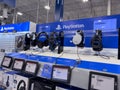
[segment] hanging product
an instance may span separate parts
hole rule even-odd
[[[34,32],[32,32],[31,35],[31,46],[34,47],[37,45],[37,34]]]
[[[78,30],[72,40],[74,44],[78,47],[84,47],[84,34],[82,30]]]
[[[37,45],[39,48],[43,48],[44,46],[48,46],[48,36],[46,32],[42,32],[38,34],[37,39]]]
[[[54,51],[57,46],[58,46],[58,41],[59,37],[58,33],[54,32],[51,32],[49,38],[49,49],[52,51]]]
[[[96,30],[95,34],[92,39],[91,41],[91,45],[94,51],[98,51],[98,52],[102,50],[103,50],[102,35],[102,31],[100,30]]]
[[[25,43],[24,50],[26,50],[30,49],[30,41],[31,37],[30,33],[26,33],[25,36]]]
[[[62,51],[63,53],[64,41],[64,32],[62,30],[60,33],[59,31],[59,35],[58,46],[58,53],[59,55]]]

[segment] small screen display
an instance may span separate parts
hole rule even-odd
[[[68,82],[70,78],[70,67],[58,66],[54,66],[53,68],[52,79],[55,80],[66,82]]]
[[[11,61],[12,63],[12,58],[10,57],[4,57],[2,64],[3,67],[10,67]]]
[[[90,85],[89,90],[117,90],[116,86],[115,85],[116,80],[115,77],[107,75],[108,76],[104,75],[99,74],[101,75],[97,74],[92,74],[90,78]]]
[[[38,67],[38,63],[36,62],[29,61],[27,62],[26,63],[25,72],[33,74],[37,73],[36,72]]]
[[[23,69],[24,61],[25,60],[19,59],[15,59],[13,67],[13,69],[22,70]]]

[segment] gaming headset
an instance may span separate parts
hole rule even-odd
[[[30,43],[31,37],[30,33],[26,33],[25,36],[25,43],[24,50],[26,50],[30,49]]]
[[[37,34],[34,32],[32,32],[31,35],[31,46],[34,47],[37,45],[37,40],[36,37],[37,39]]]
[[[56,50],[55,49],[58,45],[59,36],[58,33],[54,32],[51,32],[49,38],[49,49],[52,51]]]
[[[72,40],[74,44],[78,47],[84,47],[84,34],[82,30],[78,30],[75,35],[75,37],[74,35]]]
[[[102,31],[100,30],[96,30],[95,34],[92,39],[91,41],[91,45],[94,51],[101,51],[103,49],[102,38]]]
[[[19,36],[17,40],[17,48],[20,48],[23,44],[23,37],[21,36]]]
[[[26,84],[24,80],[20,80],[19,84],[18,82],[17,90],[26,90]],[[23,84],[22,86],[20,85]]]
[[[48,41],[48,36],[46,32],[42,32],[38,34],[37,39],[37,45],[39,48],[43,48],[44,46],[48,46],[49,42]]]

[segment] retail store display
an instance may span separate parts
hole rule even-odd
[[[43,48],[44,46],[48,46],[49,41],[48,43],[48,37],[49,37],[47,33],[45,32],[40,32],[37,37],[37,45],[39,48]]]
[[[26,33],[25,36],[25,41],[24,50],[26,50],[30,49],[30,43],[31,37],[30,33]]]
[[[53,65],[52,78],[52,80],[65,83],[69,83],[71,78],[71,70],[69,66],[65,66]]]
[[[51,32],[49,38],[49,49],[52,51],[56,50],[55,49],[58,45],[59,36],[57,32]]]
[[[37,34],[34,32],[32,32],[31,35],[31,46],[34,47],[37,45]]]
[[[89,86],[88,90],[118,90],[118,83],[117,79],[118,79],[116,75],[114,75],[103,73],[94,72],[90,72],[89,81]]]
[[[30,85],[30,90],[55,90],[55,85],[52,81],[43,79],[41,78],[34,78],[30,80],[30,84],[29,87]]]
[[[23,69],[25,64],[25,60],[23,59],[19,59],[15,58],[14,61],[12,69],[18,71],[22,71]]]
[[[32,61],[26,61],[25,68],[24,67],[24,72],[29,74],[36,75],[38,72],[40,65],[38,62]]]
[[[93,50],[98,52],[102,50],[103,49],[102,36],[102,31],[100,30],[96,30],[95,34],[92,39],[91,41],[91,45]]]
[[[13,62],[13,58],[8,56],[4,56],[3,60],[1,64],[2,67],[9,68],[11,67]]]
[[[78,47],[84,47],[84,34],[82,30],[78,30],[72,40],[74,44]]]
[[[62,51],[63,53],[64,41],[64,32],[62,30],[60,33],[59,31],[59,35],[58,46],[58,53],[59,55]]]

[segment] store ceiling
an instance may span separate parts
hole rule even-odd
[[[109,0],[89,0],[89,2],[83,3],[82,0],[64,0],[64,20],[68,20],[82,18],[94,17],[98,16],[102,16],[107,15],[107,1]],[[17,21],[18,22],[27,21],[31,21],[40,23],[44,23],[47,22],[47,11],[48,10],[44,9],[44,7],[48,2],[48,0],[41,0],[40,1],[38,4],[38,1],[40,0],[36,0],[17,0],[16,9],[16,11],[22,12],[23,14],[23,16],[18,16]],[[55,0],[49,0],[51,9],[50,9],[48,17],[48,22],[54,22],[54,16],[55,4]],[[112,2],[112,13],[110,14],[120,14],[120,0],[111,0]],[[39,4],[40,7],[39,8],[39,18],[37,21],[37,15],[38,5]]]

